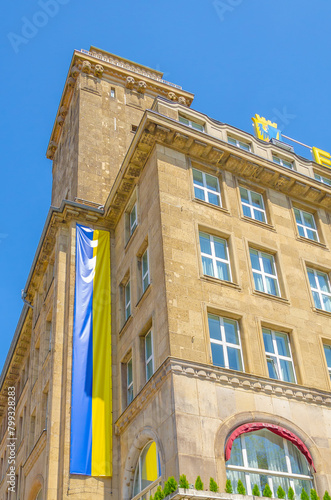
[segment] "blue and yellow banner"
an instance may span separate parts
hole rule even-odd
[[[76,269],[73,342],[72,395],[71,420],[70,473],[92,476],[112,476],[112,435],[111,362],[111,340],[110,239],[109,232],[95,230],[76,224]]]

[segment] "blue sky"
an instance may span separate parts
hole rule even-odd
[[[17,0],[7,3],[0,22],[1,41],[0,46],[2,100],[1,169],[1,209],[0,246],[2,261],[2,278],[0,284],[0,301],[2,324],[0,331],[0,370],[3,364],[23,306],[19,293],[25,285],[50,204],[51,186],[51,161],[46,159],[45,153],[72,55],[74,49],[88,49],[92,45],[164,72],[165,78],[196,94],[192,107],[214,118],[252,133],[251,117],[256,113],[269,118],[276,118],[285,134],[307,144],[331,151],[330,123],[331,115],[330,89],[331,17],[331,2],[327,0],[198,0],[137,1],[88,0]]]

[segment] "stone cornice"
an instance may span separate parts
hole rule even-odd
[[[171,374],[193,378],[201,380],[207,380],[214,383],[235,389],[249,391],[253,393],[261,393],[268,396],[282,397],[291,400],[299,401],[308,404],[314,404],[331,408],[331,393],[308,387],[296,384],[292,384],[280,381],[235,371],[200,363],[195,363],[169,357],[165,361],[149,381],[137,395],[131,403],[125,410],[115,423],[115,432],[119,434],[132,422],[139,411],[144,408],[155,395],[159,389],[165,378]],[[166,402],[167,408],[172,403]]]
[[[47,433],[46,429],[44,429],[41,434],[37,441],[28,457],[23,466],[24,474],[26,476],[28,475],[32,468],[44,449],[46,445],[47,439]]]
[[[0,380],[0,418],[1,420],[7,408],[8,398],[8,387],[16,385],[22,365],[23,360],[29,352],[30,348],[30,344],[32,327],[32,311],[29,310],[21,326],[15,342],[15,335],[9,350]],[[16,394],[16,406],[18,406],[19,401],[26,389],[28,383],[26,382],[21,394]]]
[[[137,414],[155,395],[171,372],[172,371],[171,358],[167,358],[165,361],[153,375],[141,390],[130,404],[124,411],[115,423],[115,434],[119,435],[135,417]]]
[[[197,160],[218,168],[229,171],[240,177],[280,191],[294,198],[331,210],[331,187],[303,174],[279,165],[252,153],[246,152],[210,135],[197,131],[161,114],[151,110],[146,110],[134,137],[106,203],[105,212],[112,228],[116,226],[135,185],[155,145],[159,144],[176,150]]]
[[[92,47],[91,51],[75,50],[72,58],[57,114],[46,153],[47,158],[52,160],[59,143],[64,123],[80,74],[89,75],[97,81],[104,79],[110,79],[130,89],[132,89],[140,93],[148,93],[155,97],[160,95],[190,107],[195,94],[185,91],[180,87],[161,79],[162,73],[126,60]]]
[[[103,229],[107,229],[104,222],[103,210],[79,203],[64,200],[60,208],[51,207],[47,217],[43,231],[34,259],[24,291],[27,293],[26,300],[33,304],[35,291],[39,288],[40,282],[54,248],[58,229],[65,224],[75,221],[85,224],[90,224],[98,226]],[[0,418],[1,418],[7,406],[7,392],[8,386],[14,385],[17,381],[23,358],[30,346],[30,342],[32,329],[32,310],[25,305],[23,308],[0,378]]]

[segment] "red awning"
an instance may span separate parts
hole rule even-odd
[[[313,460],[308,449],[304,443],[295,435],[291,432],[284,428],[273,424],[258,422],[249,423],[242,425],[232,432],[227,442],[225,450],[225,460],[227,461],[230,459],[232,446],[234,440],[242,434],[257,431],[261,429],[266,429],[292,442],[300,451],[306,458],[308,462],[313,468],[316,473],[316,470],[314,465]]]

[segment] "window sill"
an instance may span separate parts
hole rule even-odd
[[[315,246],[319,247],[323,249],[328,250],[327,246],[323,243],[322,242],[318,242],[314,240],[300,236],[298,235],[296,239],[299,241],[306,243],[311,244]]]
[[[312,307],[313,311],[319,314],[325,315],[326,317],[331,318],[331,312],[321,309],[319,309],[315,307]]]
[[[150,283],[140,298],[136,304],[136,307],[140,306],[140,305],[145,299],[149,294],[151,289],[151,283]]]
[[[201,275],[200,278],[201,279],[205,281],[223,285],[228,286],[232,288],[236,289],[240,291],[241,289],[240,285],[236,283],[224,280],[219,279],[211,276],[205,275]]]
[[[258,295],[256,296],[267,298],[278,301],[284,304],[290,304],[289,300],[283,297],[277,296],[263,292],[257,290],[253,290],[253,295]]]
[[[228,209],[224,207],[215,205],[213,204],[197,198],[193,198],[193,200],[192,201],[196,203],[210,208],[215,209],[227,215],[230,215],[230,213]]]
[[[124,247],[124,250],[127,251],[127,250],[131,244],[132,240],[133,242],[134,237],[137,232],[138,224],[137,225],[134,230],[132,234],[131,234]]]
[[[126,321],[122,327],[119,332],[119,336],[121,336],[131,323],[133,319],[133,317],[131,314],[128,319]]]
[[[241,220],[248,222],[263,228],[269,230],[273,232],[276,232],[276,230],[274,226],[270,224],[262,222],[244,215],[242,217],[241,215]]]

